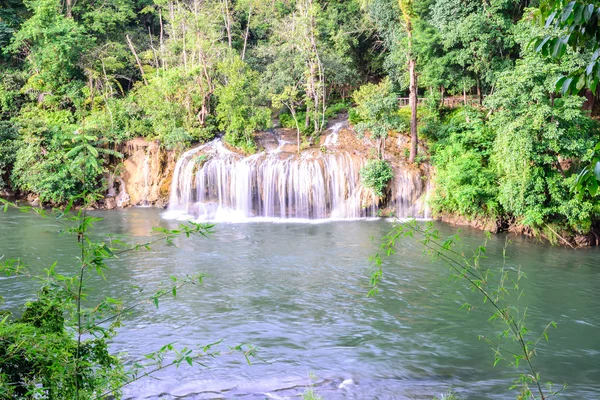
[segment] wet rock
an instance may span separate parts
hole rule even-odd
[[[118,195],[116,195],[116,206],[121,208],[131,205],[154,205],[159,202],[158,206],[164,206],[167,198],[175,164],[177,160],[174,152],[161,149],[159,143],[155,141],[151,142],[139,138],[127,142],[123,147],[122,151],[125,156],[121,173],[113,179],[114,185],[118,187]],[[113,194],[117,192],[116,188],[109,187],[109,193]]]
[[[27,195],[27,202],[32,206],[36,207],[40,205],[40,201],[39,196],[31,193]]]
[[[117,206],[117,202],[115,197],[106,197],[104,201],[104,208],[108,209],[106,210],[111,210],[116,208]]]

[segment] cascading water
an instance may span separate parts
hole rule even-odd
[[[335,124],[330,128],[331,132],[326,138],[324,144],[326,146],[333,146],[337,145],[339,137],[339,132],[346,124],[347,126],[347,122],[338,122]]]
[[[303,151],[300,155],[282,150],[287,143],[279,139],[277,147],[245,158],[227,149],[219,139],[205,145],[185,152],[177,162],[174,173],[167,216],[173,218],[193,218],[203,221],[238,221],[253,218],[300,219],[352,219],[378,216],[379,200],[361,183],[359,172],[365,157],[348,151],[327,152],[315,149]],[[397,193],[388,205],[396,208],[399,216],[422,216],[416,201],[423,193],[423,184],[420,175],[401,170],[392,186],[392,192]]]

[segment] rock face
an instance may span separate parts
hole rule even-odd
[[[109,209],[133,205],[140,206],[155,206],[165,208],[169,195],[169,189],[174,167],[177,160],[173,152],[161,150],[158,142],[149,142],[143,139],[135,139],[125,143],[121,151],[124,155],[124,160],[121,166],[113,173],[108,176],[108,192],[104,201],[105,208]]]

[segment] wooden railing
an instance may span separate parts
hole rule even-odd
[[[442,105],[449,108],[453,108],[468,105],[476,107],[480,105],[480,100],[479,96],[469,96],[465,97],[461,96],[459,97],[445,97],[442,101]],[[405,107],[410,105],[410,101],[408,97],[400,97],[398,99],[400,107]],[[426,98],[417,98],[417,105],[423,105],[427,100]]]

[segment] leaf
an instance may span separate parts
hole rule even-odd
[[[584,9],[585,7],[582,5],[578,3],[576,3],[574,9],[574,21],[573,19],[574,24],[579,25],[582,21]]]
[[[563,8],[561,16],[561,23],[562,23],[566,22],[569,17],[571,16],[573,9],[575,5],[575,1],[571,1],[567,6]]]
[[[537,52],[541,52],[546,44],[547,43],[551,40],[551,36],[547,36],[542,40],[538,42],[540,43],[536,45],[535,50]]]
[[[584,10],[584,20],[585,22],[589,22],[593,14],[594,10],[594,6],[593,4],[589,4]]]
[[[580,91],[585,85],[586,79],[586,75],[583,73],[579,76],[576,86],[577,91]]]
[[[570,77],[568,77],[563,83],[562,87],[561,88],[561,93],[563,94],[567,94],[570,88],[570,86],[572,82],[572,78]]]
[[[598,176],[596,174],[596,179],[592,179],[589,181],[588,186],[587,188],[591,196],[595,196],[597,194],[599,186]]]
[[[600,162],[597,162],[594,168],[594,175],[596,179],[596,180],[600,181]]]
[[[551,25],[555,18],[557,13],[557,10],[556,10],[550,14],[546,20],[545,27],[546,28],[547,28]]]
[[[556,81],[555,85],[555,89],[556,91],[560,91],[562,87],[563,84],[567,78],[566,76],[562,76]]]
[[[562,39],[555,38],[554,40],[553,38],[553,44],[552,57],[555,58],[560,58],[566,48],[566,47]]]

